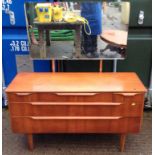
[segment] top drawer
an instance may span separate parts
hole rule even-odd
[[[50,102],[48,101],[53,102],[87,102],[85,101],[90,102],[112,102],[112,94],[110,93],[7,93],[9,102]]]
[[[143,104],[144,102],[144,93],[114,93],[113,96],[113,101],[115,102],[128,103],[139,104]]]

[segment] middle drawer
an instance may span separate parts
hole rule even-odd
[[[137,117],[141,116],[141,114],[142,104],[138,104],[138,103],[133,106],[132,103],[106,102],[10,102],[9,105],[10,111],[12,116],[130,116]]]

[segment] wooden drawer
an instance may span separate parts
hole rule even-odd
[[[119,102],[130,103],[134,103],[132,102],[136,103],[143,104],[144,100],[144,94],[142,93],[113,93],[113,97],[112,97],[114,102]]]
[[[12,128],[14,132],[21,133],[134,133],[139,132],[140,129],[141,119],[140,117],[127,118],[123,117],[13,117],[11,120],[12,124]]]
[[[142,116],[143,112],[144,102],[144,93],[114,93],[113,96],[113,102],[117,102],[124,103],[126,106],[127,107],[123,110],[121,110],[122,115],[124,116],[124,114],[128,111],[131,115],[131,116],[133,115],[134,117],[134,114],[139,114],[137,115]]]
[[[55,102],[105,102],[112,102],[112,94],[110,93],[8,93],[8,96],[9,102],[50,102],[48,101]]]
[[[139,103],[133,103],[135,104],[128,102],[129,103],[113,102],[114,103],[110,102],[22,102],[24,103],[16,102],[10,102],[9,105],[10,111],[12,116],[123,116],[136,117],[141,116],[141,112],[143,107],[143,105]]]

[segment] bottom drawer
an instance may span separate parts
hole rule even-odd
[[[134,133],[139,132],[140,129],[141,119],[140,117],[134,117],[130,118],[124,117],[14,117],[11,119],[12,127],[13,131],[17,133]]]
[[[110,102],[25,102],[21,103],[16,102],[12,103],[12,101],[9,105],[10,111],[12,116],[115,116],[134,117],[140,117],[142,112],[143,105],[139,103],[134,103],[134,105],[131,104],[133,103]]]

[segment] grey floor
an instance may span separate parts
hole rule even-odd
[[[12,133],[10,127],[9,118],[9,114],[8,110],[4,109],[3,108],[3,113],[2,117],[3,125],[2,129],[3,133],[2,137],[3,151],[3,155],[151,155],[152,145],[152,113],[149,111],[145,112],[143,122],[142,129],[140,133],[141,134],[132,135],[128,135],[126,140],[125,151],[122,153],[119,152],[119,136],[110,134],[106,135],[105,134],[101,135],[95,135],[97,134],[89,135],[76,135],[72,134],[72,135],[63,134],[55,135],[51,134],[41,135],[35,135],[34,138],[35,144],[35,148],[33,152],[32,152],[27,149],[27,145],[26,136]]]

